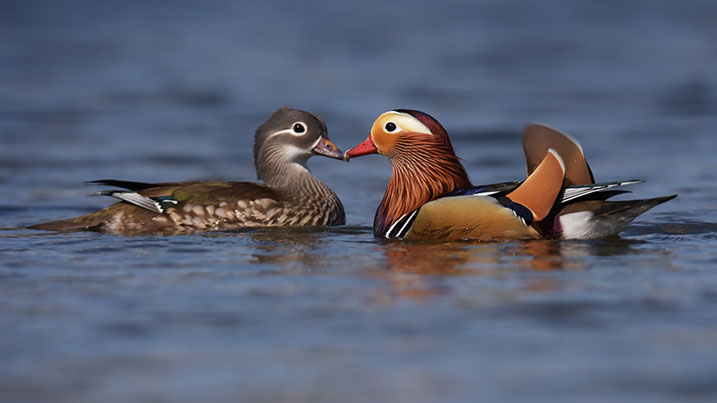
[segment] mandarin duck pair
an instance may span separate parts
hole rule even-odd
[[[528,174],[525,180],[476,186],[472,184],[454,151],[447,133],[438,121],[427,114],[413,110],[393,110],[379,116],[365,141],[343,154],[328,138],[326,125],[320,117],[308,112],[282,107],[255,131],[254,154],[257,176],[264,183],[203,181],[170,183],[149,183],[109,180],[90,182],[125,189],[96,192],[121,200],[102,210],[71,219],[32,225],[32,229],[59,231],[91,230],[130,234],[165,233],[169,234],[266,226],[325,226],[345,224],[344,208],[336,194],[310,172],[305,163],[312,155],[319,155],[344,160],[370,154],[383,154],[392,164],[392,173],[385,194],[376,212],[373,228],[376,237],[396,239],[440,241],[491,241],[533,239],[590,239],[615,235],[640,214],[675,197],[674,195],[641,200],[607,201],[610,197],[627,192],[615,187],[642,182],[638,180],[596,183],[579,143],[566,135],[543,125],[531,124],[525,130],[523,142]]]

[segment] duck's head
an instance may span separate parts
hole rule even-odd
[[[398,109],[382,113],[373,124],[368,138],[360,144],[345,153],[345,159],[365,155],[378,153],[387,157],[391,163],[393,171],[383,199],[377,211],[374,226],[380,232],[397,218],[446,193],[471,186],[470,180],[454,151],[446,131],[438,121],[426,113],[414,110]]]
[[[382,113],[373,124],[368,138],[357,146],[349,150],[345,154],[346,159],[363,155],[379,153],[392,160],[410,153],[420,151],[419,147],[429,148],[433,145],[450,145],[450,141],[445,130],[438,121],[426,113],[414,110],[404,109],[398,109]]]
[[[344,153],[328,138],[326,124],[318,115],[308,112],[285,107],[281,107],[263,124],[256,129],[254,147],[254,158],[258,177],[266,182],[270,181],[272,176],[286,173],[285,171],[293,167],[306,169],[306,162],[312,155],[320,155],[337,159],[344,159]]]

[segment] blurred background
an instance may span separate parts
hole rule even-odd
[[[0,4],[0,324],[0,395],[3,401],[189,401],[245,398],[263,401],[497,401],[529,398],[534,401],[714,401],[717,331],[715,230],[717,219],[717,2],[709,0],[387,1],[191,1],[3,0]],[[254,180],[253,131],[281,105],[314,111],[326,119],[331,139],[344,150],[362,142],[377,115],[393,108],[420,109],[434,116],[446,127],[475,184],[520,179],[525,171],[520,140],[524,124],[537,120],[567,132],[582,143],[597,180],[646,179],[647,184],[634,187],[637,198],[678,193],[680,197],[641,217],[618,241],[583,243],[425,246],[386,244],[372,238],[370,226],[391,170],[380,155],[353,160],[349,164],[318,157],[308,163],[314,173],[333,188],[346,205],[348,226],[336,230],[287,232],[255,231],[184,237],[122,237],[97,234],[39,235],[20,226],[82,214],[109,205],[109,199],[88,197],[87,180],[110,178],[153,182],[205,179]]]
[[[254,175],[250,151],[254,129],[281,105],[311,110],[326,118],[332,138],[344,149],[363,141],[374,118],[393,107],[425,110],[443,123],[456,140],[482,140],[457,148],[477,183],[503,180],[523,175],[519,137],[525,122],[542,121],[571,134],[582,142],[599,179],[620,179],[620,175],[641,176],[677,192],[677,184],[693,173],[701,180],[714,179],[714,165],[682,149],[714,151],[715,141],[711,132],[717,111],[717,31],[717,7],[709,1],[620,1],[550,1],[336,2],[313,0],[303,2],[74,1],[3,1],[0,15],[3,40],[0,50],[0,134],[2,138],[0,181],[14,189],[30,191],[52,190],[55,203],[62,189],[72,193],[70,203],[105,203],[78,197],[84,180],[109,177],[150,181],[186,180],[202,178],[247,179]],[[342,180],[324,179],[338,188],[351,176],[352,190],[376,183],[370,192],[381,191],[386,181],[372,177],[387,178],[389,165],[380,158],[350,166],[316,158],[310,163],[319,170],[338,172]],[[625,159],[660,160],[661,172],[627,166]],[[483,157],[480,149],[498,145]],[[683,173],[683,164],[698,165]]]

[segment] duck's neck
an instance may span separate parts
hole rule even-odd
[[[304,200],[315,200],[319,201],[324,200],[334,199],[338,201],[338,199],[334,192],[325,184],[311,173],[305,165],[295,164],[289,169],[291,174],[279,181],[274,181],[268,184],[273,187],[283,190],[287,194],[292,195],[292,198]]]
[[[378,236],[382,236],[390,225],[404,215],[410,213],[424,204],[437,198],[446,193],[465,188],[471,187],[471,183],[462,165],[454,152],[450,143],[433,144],[429,147],[423,145],[412,148],[410,142],[388,156],[392,164],[392,175],[389,181],[385,194],[376,212],[374,223],[374,233]]]
[[[317,215],[326,216],[326,224],[345,224],[345,216],[343,206],[337,195],[325,184],[311,173],[306,165],[306,159],[285,160],[275,159],[261,159],[262,163],[257,165],[257,172],[259,177],[264,183],[280,193],[285,200],[291,204],[293,209],[307,215]]]

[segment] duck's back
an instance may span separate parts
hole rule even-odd
[[[128,234],[155,233],[175,233],[263,226],[336,225],[345,223],[345,216],[340,201],[332,194],[335,200],[324,200],[327,195],[306,196],[256,183],[246,182],[196,182],[153,184],[143,184],[135,182],[103,181],[107,184],[131,183],[134,189],[100,192],[123,200],[100,211],[67,220],[56,221],[35,225],[29,228],[58,231],[94,230]]]

